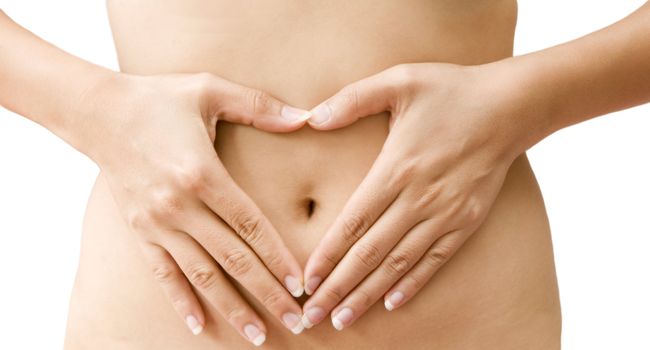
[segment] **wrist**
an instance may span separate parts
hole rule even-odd
[[[479,78],[479,82],[488,96],[485,96],[496,133],[496,137],[501,141],[499,146],[503,157],[512,160],[549,135],[556,130],[553,120],[554,110],[549,93],[537,83],[539,74],[528,60],[517,56],[472,67],[476,69]]]
[[[108,135],[113,134],[112,130],[115,122],[116,107],[128,104],[127,98],[133,84],[135,76],[108,70],[103,70],[93,74],[85,86],[73,101],[68,110],[67,117],[58,125],[54,127],[56,133],[75,148],[97,162],[98,156],[98,149]]]

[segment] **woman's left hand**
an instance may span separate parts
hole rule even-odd
[[[499,192],[511,163],[523,150],[516,146],[515,135],[521,135],[515,129],[523,127],[511,117],[524,111],[511,77],[501,74],[504,70],[492,70],[492,65],[462,66],[445,63],[419,63],[398,65],[347,86],[312,110],[311,126],[320,130],[329,130],[346,126],[365,116],[390,111],[390,132],[378,157],[367,175],[310,257],[305,269],[306,292],[313,295],[304,306],[303,323],[308,327],[321,322],[331,311],[333,326],[338,329],[349,326],[382,296],[388,311],[401,306],[416,294],[440,267],[451,258],[463,243],[482,223]]]

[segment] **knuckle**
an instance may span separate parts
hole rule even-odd
[[[268,108],[271,102],[270,96],[266,93],[262,91],[254,89],[247,89],[246,92],[247,96],[246,96],[249,106],[251,113],[255,114],[258,113],[262,113],[269,109]]]
[[[197,161],[195,161],[184,167],[178,172],[178,180],[182,188],[195,192],[200,191],[205,183],[208,172],[204,164]]]
[[[399,163],[399,166],[393,167],[392,172],[390,187],[396,186],[403,187],[413,182],[413,179],[419,174],[423,173],[421,166],[422,162],[418,156],[406,153],[405,152],[396,163]]]
[[[149,209],[138,210],[128,214],[127,218],[128,226],[133,230],[139,232],[148,232],[151,228],[155,227],[156,222],[157,222],[155,213],[152,209],[148,208]]]
[[[467,210],[468,210],[467,217],[469,221],[474,223],[478,221],[482,218],[486,211],[486,209],[483,203],[477,199],[471,199]]]
[[[279,305],[280,305],[284,298],[284,292],[276,288],[274,288],[270,291],[263,297],[262,301],[263,305],[269,310],[272,310],[277,309]]]
[[[353,250],[353,253],[362,264],[363,266],[368,268],[373,269],[378,266],[381,261],[381,254],[378,248],[373,244],[367,243],[365,244],[361,244]]]
[[[408,275],[405,280],[406,284],[411,286],[412,290],[417,291],[423,288],[426,281],[422,278],[418,276],[412,275]]]
[[[284,260],[281,255],[276,251],[272,250],[260,254],[260,256],[264,262],[265,266],[271,271],[277,271],[282,265]]]
[[[239,307],[233,307],[229,309],[225,312],[224,316],[227,322],[231,324],[236,324],[240,323],[238,321],[243,319],[246,317],[247,313],[243,308]]]
[[[350,109],[352,113],[356,113],[359,109],[359,88],[355,82],[343,88],[337,96],[335,103],[340,106]]]
[[[334,253],[329,250],[323,250],[320,255],[325,262],[330,266],[333,267],[337,265],[339,261],[339,260],[334,254]]]
[[[413,205],[416,210],[425,210],[430,207],[433,202],[440,196],[442,192],[442,188],[437,184],[439,183],[435,183],[421,190],[420,194],[415,199],[415,201]]]
[[[152,268],[153,275],[156,281],[163,283],[169,282],[175,279],[176,275],[174,269],[170,265],[166,264],[155,264]]]
[[[437,269],[442,265],[452,256],[453,252],[450,246],[443,245],[436,245],[428,251],[425,255],[425,260],[432,268]]]
[[[258,243],[262,236],[262,224],[261,220],[258,216],[245,214],[240,213],[240,214],[235,215],[234,224],[234,229],[243,240],[250,246],[254,246]]]
[[[170,296],[171,302],[174,308],[179,311],[186,310],[190,309],[193,305],[193,303],[188,299],[184,293],[172,293]]]
[[[387,273],[392,276],[400,276],[404,274],[410,270],[411,265],[408,258],[403,254],[397,254],[393,255],[389,255],[386,260],[384,266]]]
[[[193,266],[188,269],[188,277],[191,283],[195,286],[202,289],[210,289],[215,286],[217,278],[217,272],[215,268],[205,264],[201,263]]]
[[[236,277],[240,277],[247,273],[251,270],[252,266],[252,262],[250,257],[243,251],[239,249],[234,249],[226,253],[223,260],[223,267],[231,276]]]
[[[343,236],[346,242],[351,244],[355,242],[363,236],[369,227],[368,221],[364,216],[357,214],[350,214],[344,218],[342,226],[343,230]]]
[[[354,292],[355,294],[354,299],[355,297],[355,303],[357,303],[357,305],[360,305],[365,309],[371,306],[375,301],[371,294],[365,290],[360,288]]]
[[[407,88],[418,78],[417,70],[413,64],[408,64],[402,63],[392,67],[390,73],[392,75],[392,79],[396,88],[402,89]]]
[[[322,287],[318,289],[326,299],[331,301],[334,303],[338,303],[343,298],[343,294],[339,289],[330,287]]]
[[[174,216],[178,214],[182,211],[183,207],[181,198],[178,194],[173,191],[169,190],[160,190],[154,194],[154,202],[151,210],[154,217],[163,217]]]

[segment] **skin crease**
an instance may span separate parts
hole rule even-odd
[[[638,33],[648,33],[648,5],[618,25],[567,45],[514,59],[506,59],[495,64],[485,64],[475,68],[461,68],[460,66],[446,66],[441,64],[424,64],[417,67],[402,67],[382,72],[378,78],[362,86],[361,84],[342,90],[343,101],[355,101],[355,105],[335,104],[335,97],[328,102],[332,113],[332,124],[312,125],[316,129],[328,130],[345,126],[360,117],[388,110],[394,113],[391,120],[391,131],[367,179],[349,201],[313,255],[335,256],[345,254],[351,245],[337,244],[336,238],[343,236],[339,232],[344,225],[346,215],[355,215],[356,217],[385,217],[360,213],[360,203],[364,203],[377,185],[377,181],[394,193],[398,191],[409,192],[399,187],[417,184],[426,185],[427,182],[445,178],[454,180],[446,189],[447,197],[442,190],[435,190],[436,196],[421,193],[411,193],[412,197],[434,198],[435,200],[420,201],[419,211],[413,214],[421,216],[420,220],[427,219],[433,211],[440,212],[441,208],[451,208],[446,205],[445,198],[467,198],[459,202],[466,205],[459,205],[454,213],[444,216],[445,222],[436,223],[435,230],[424,229],[420,236],[424,238],[437,231],[436,235],[441,235],[451,231],[454,238],[446,240],[444,254],[432,254],[435,264],[414,265],[413,269],[403,273],[419,274],[419,287],[459,249],[461,243],[468,240],[467,246],[476,247],[465,249],[465,261],[459,251],[456,266],[451,261],[447,265],[453,266],[441,272],[436,282],[440,287],[453,280],[452,272],[462,271],[463,262],[471,261],[472,252],[480,252],[481,243],[471,244],[469,236],[484,220],[486,224],[483,226],[487,232],[493,221],[485,218],[491,208],[507,208],[507,205],[498,203],[514,203],[513,199],[504,199],[500,202],[496,193],[508,198],[508,193],[521,192],[524,186],[511,190],[517,187],[512,179],[509,183],[505,172],[510,167],[511,174],[524,174],[527,171],[520,161],[513,161],[523,151],[542,138],[557,129],[605,113],[648,101],[648,69],[642,63],[647,62],[649,49],[644,41],[624,40],[619,38],[644,37]],[[31,41],[35,49],[56,58],[49,68],[52,70],[31,71],[25,67],[22,72],[0,72],[10,78],[1,86],[2,105],[35,120],[67,140],[99,163],[105,175],[98,181],[99,194],[103,189],[105,193],[109,187],[116,201],[133,202],[123,198],[132,193],[144,193],[166,178],[165,173],[170,175],[167,178],[181,177],[188,180],[187,174],[181,171],[188,168],[187,163],[178,163],[179,159],[168,157],[165,162],[177,172],[155,172],[151,182],[145,185],[135,180],[150,172],[145,168],[137,175],[130,174],[129,167],[122,166],[126,163],[132,165],[133,159],[147,159],[155,153],[174,154],[174,151],[196,149],[197,157],[194,164],[219,163],[213,158],[200,158],[202,151],[207,157],[205,141],[219,141],[212,132],[217,119],[204,116],[218,116],[234,123],[250,124],[271,131],[293,131],[300,126],[297,123],[284,123],[272,118],[272,115],[279,116],[283,102],[264,97],[263,101],[273,101],[262,103],[263,106],[271,105],[270,110],[274,112],[261,112],[259,116],[255,113],[260,103],[250,103],[251,99],[246,97],[243,102],[230,98],[235,95],[251,96],[251,93],[237,94],[232,92],[243,87],[228,84],[228,88],[223,87],[225,81],[213,76],[161,76],[148,78],[130,76],[125,78],[120,73],[119,77],[75,60],[40,44],[34,44],[34,38],[25,38],[25,34],[13,29],[14,37],[4,34],[2,40]],[[188,98],[172,110],[178,113],[196,115],[193,126],[178,122],[178,128],[163,131],[154,139],[179,140],[179,130],[188,129],[187,137],[180,140],[187,143],[168,143],[165,153],[155,149],[158,143],[138,135],[137,130],[147,130],[156,126],[141,122],[135,116],[142,113],[112,111],[113,114],[127,117],[127,121],[133,121],[137,123],[127,125],[136,127],[116,128],[114,134],[130,132],[144,147],[138,146],[144,154],[132,155],[131,163],[122,157],[130,151],[130,147],[120,148],[117,140],[113,140],[96,130],[111,130],[113,120],[106,114],[107,106],[117,105],[114,101],[137,97],[132,105],[155,105],[155,101],[167,103],[180,95]],[[134,195],[134,199],[149,202],[170,204],[146,212],[159,217],[157,220],[129,220],[132,222],[148,222],[142,226],[137,224],[131,229],[138,231],[138,225],[143,233],[150,234],[162,227],[160,217],[167,217],[170,209],[175,213],[164,228],[171,231],[170,226],[177,230],[194,231],[189,228],[178,227],[189,221],[187,214],[193,218],[201,213],[200,205],[195,204],[203,200],[205,204],[218,202],[216,199],[208,200],[200,197],[181,201],[187,192],[168,185],[164,190],[153,192],[161,196],[155,199],[144,199],[142,195]],[[197,286],[201,301],[206,307],[212,303],[216,311],[211,309],[209,314],[224,314],[222,307],[225,307],[222,300],[237,304],[241,300],[242,304],[238,310],[246,308],[244,299],[252,304],[255,311],[267,305],[254,304],[250,294],[239,300],[235,290],[224,287],[227,277],[220,277],[218,293],[222,295],[214,296],[216,290],[209,291]],[[466,122],[456,126],[453,122],[437,119],[413,120],[409,115],[415,115],[423,119],[433,107],[420,101],[428,101],[432,96],[456,97],[444,101],[442,105],[449,109],[449,113],[465,114],[455,108],[469,108],[483,113],[468,114]],[[427,145],[415,136],[419,131],[423,136],[426,131],[436,130],[442,124],[454,140],[465,139],[461,147],[440,147],[439,158],[427,153],[427,158],[417,158],[436,145]],[[184,246],[182,240],[175,240],[178,237],[186,237],[181,231],[169,236],[166,249],[180,249],[175,258],[197,259],[197,256],[205,261],[201,266],[208,266],[208,252],[224,267],[223,260],[219,261],[217,247],[201,255],[202,248],[192,243]],[[56,77],[61,67],[69,67],[66,73],[87,78],[78,80],[59,94],[52,94],[55,89],[53,86],[38,86],[29,78],[44,74]],[[175,304],[178,309],[189,306],[186,303],[189,301],[190,308],[201,306],[193,298],[189,285],[179,272],[170,275],[168,272],[157,274],[164,286],[167,281],[183,292]],[[231,194],[238,194],[218,199],[237,198],[240,203],[245,203],[247,208],[252,211],[253,205],[244,198],[244,194],[234,189],[232,182],[223,182],[226,177],[222,169],[200,168],[204,170],[197,172],[204,175],[217,173],[221,176],[212,178],[215,182],[206,182],[212,188]],[[228,150],[218,154],[233,177],[243,180],[237,183],[246,190],[252,188],[232,163],[232,155],[227,154]],[[205,95],[217,96],[216,101],[229,101],[232,105],[219,110],[218,113],[205,112]],[[420,164],[421,168],[406,166],[401,174],[401,181],[392,181],[384,176],[392,176],[387,170],[392,164]],[[442,348],[464,347],[453,332],[444,332],[449,338],[439,340]],[[247,336],[241,325],[255,317],[250,309],[232,324],[243,337]],[[324,276],[330,272],[322,265],[313,267],[313,264],[323,263],[323,261],[308,262],[305,277],[311,277],[315,270]],[[42,91],[40,108],[39,103],[33,103],[32,94],[10,91],[9,87],[18,85],[26,88],[23,91]],[[595,57],[602,57],[602,52],[610,53],[612,46],[619,48],[611,59],[621,64],[607,65]],[[420,289],[405,283],[394,288],[404,287],[406,298],[397,307],[404,305]],[[21,52],[10,54],[3,52],[2,59],[13,64],[8,66],[17,67]],[[487,342],[479,336],[476,344],[482,344],[484,348],[504,348],[497,340],[491,339]],[[281,285],[272,279],[266,270],[253,275],[259,277],[267,273],[266,293],[270,285],[278,291]],[[425,173],[423,163],[428,165],[427,170],[437,165],[444,170],[437,178],[429,172]],[[348,129],[359,131],[379,120],[377,117],[366,118],[368,122],[360,122],[357,129]],[[490,85],[490,90],[485,85],[475,84],[477,81],[501,81],[503,84],[497,84],[498,89],[493,89],[495,85]],[[239,275],[239,281],[247,289],[257,282],[243,278],[245,274]],[[370,296],[370,293],[379,293],[372,297],[380,298],[384,291],[376,285],[365,293]],[[338,282],[332,273],[322,285],[336,287]],[[318,300],[319,292],[325,290],[322,286],[305,306],[305,311]],[[349,96],[368,96],[367,100],[381,101],[375,105],[366,105],[363,98],[350,99]],[[592,58],[583,62],[578,67],[570,57],[580,57]],[[299,263],[289,263],[286,271],[299,272]],[[283,310],[268,308],[276,319],[282,318]],[[229,229],[225,223],[208,225],[220,228],[217,230],[225,233]],[[454,298],[428,299],[434,304],[448,302]],[[517,348],[513,344],[521,345],[523,340],[511,340],[505,347]],[[234,133],[228,133],[229,126],[226,123],[220,131],[230,138]],[[355,286],[348,280],[337,287],[350,289]],[[466,103],[453,103],[453,101],[477,101],[476,105],[458,106]],[[83,123],[92,117],[107,124]],[[352,269],[358,279],[363,276],[364,269]],[[165,169],[159,162],[150,162],[148,165],[158,169]],[[380,201],[374,204],[376,208],[386,203],[389,199],[379,197]],[[109,101],[97,106],[83,101]],[[187,181],[167,181],[177,186],[185,185]],[[344,302],[354,303],[354,291]],[[263,320],[252,321],[264,330]],[[128,245],[125,245],[125,257],[131,257]],[[474,175],[464,177],[465,181],[459,181],[464,178],[447,174]],[[264,214],[270,211],[261,199]],[[278,280],[282,280],[282,273],[273,273]],[[417,307],[408,311],[417,317]],[[132,191],[133,186],[142,186],[140,191]],[[143,284],[140,291],[148,290],[149,285]],[[286,302],[287,308],[294,308],[293,302]],[[200,277],[207,275],[204,273],[188,274]],[[354,314],[354,322],[364,310]],[[444,85],[448,88],[441,93],[439,86]],[[522,307],[533,307],[534,304],[519,304]],[[433,104],[440,115],[440,104]],[[127,211],[128,205],[120,205],[118,207]],[[177,155],[182,161],[187,161],[179,152]],[[135,295],[146,295],[146,293],[138,294],[137,288],[134,289]],[[474,242],[482,242],[479,234]],[[455,167],[446,167],[445,164],[457,164]],[[183,345],[191,342],[181,338]],[[443,311],[437,315],[452,315]],[[526,335],[526,328],[523,327],[521,334]],[[119,194],[120,188],[124,188],[122,197]],[[269,300],[264,297],[254,296],[261,300]],[[79,130],[73,130],[72,125],[77,125]],[[113,150],[114,153],[102,150],[104,148]],[[129,216],[118,213],[113,217],[118,219],[119,215]],[[122,91],[129,91],[131,94],[123,95]],[[214,104],[223,108],[223,102]],[[235,286],[241,293],[246,293],[236,285]],[[186,91],[193,91],[190,98]],[[216,185],[217,177],[222,185]],[[270,227],[263,231],[268,232],[273,230]],[[268,244],[280,244],[278,240]],[[473,324],[467,323],[465,326],[471,328]],[[181,319],[186,312],[180,311]],[[611,86],[619,87],[613,92]],[[453,330],[460,332],[462,326]],[[208,273],[207,276],[216,276],[214,273]],[[564,87],[558,91],[556,85]],[[182,86],[193,86],[183,90]],[[198,223],[196,232],[201,231]],[[6,19],[2,26],[8,26]],[[60,119],[66,116],[72,120]],[[481,150],[480,157],[475,150]],[[253,190],[250,197],[256,197]],[[193,279],[196,282],[206,278]],[[202,181],[190,183],[204,184]],[[252,288],[254,290],[261,290],[265,288]],[[462,310],[454,310],[463,315]],[[166,314],[161,319],[168,320]],[[151,236],[144,239],[150,242]],[[467,186],[469,182],[477,185]],[[222,338],[211,339],[216,342]],[[162,112],[154,113],[158,117]],[[155,226],[151,226],[151,222],[156,222]],[[466,344],[473,344],[468,339]],[[240,111],[246,109],[245,115]],[[500,126],[492,129],[489,126]],[[431,75],[431,79],[423,79]],[[405,94],[405,90],[413,95]],[[493,209],[493,213],[501,212]],[[139,265],[133,269],[138,271]],[[139,278],[137,273],[132,276]],[[194,166],[189,166],[190,169],[195,169]],[[492,147],[478,147],[487,145]],[[175,208],[184,208],[178,211]],[[283,291],[286,300],[286,291]],[[434,295],[425,293],[428,296]]]

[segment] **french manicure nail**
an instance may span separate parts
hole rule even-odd
[[[266,338],[265,334],[264,333],[260,331],[258,327],[252,324],[247,324],[244,328],[244,332],[249,339],[255,346],[259,346],[263,344],[265,342]]]
[[[316,306],[310,308],[306,310],[302,317],[302,323],[305,328],[312,328],[316,324],[322,321],[325,317],[325,311],[320,307]]]
[[[391,311],[402,302],[404,298],[404,294],[402,292],[398,291],[393,293],[386,299],[384,303],[385,307],[388,311]]]
[[[322,281],[322,278],[321,278],[317,276],[314,276],[309,279],[304,288],[305,293],[308,295],[312,295]]]
[[[194,335],[197,335],[201,333],[203,329],[203,327],[193,315],[188,315],[185,320],[188,327]]]
[[[288,274],[285,278],[285,284],[287,288],[294,297],[300,297],[303,293],[304,290],[302,284],[296,277],[289,275]]]
[[[348,323],[352,320],[353,316],[353,312],[350,308],[346,307],[339,311],[332,319],[332,323],[335,329],[339,330],[339,331],[343,329],[344,328],[346,323]]]
[[[318,106],[312,111],[312,115],[309,121],[313,124],[322,124],[329,120],[331,116],[331,110],[328,104],[326,103],[322,103],[322,104]]]
[[[304,326],[299,315],[292,313],[285,313],[282,317],[282,319],[286,326],[295,334],[299,334],[304,330]]]
[[[312,116],[311,112],[304,110],[284,105],[281,110],[281,117],[288,121],[293,122],[304,121],[308,119]]]

